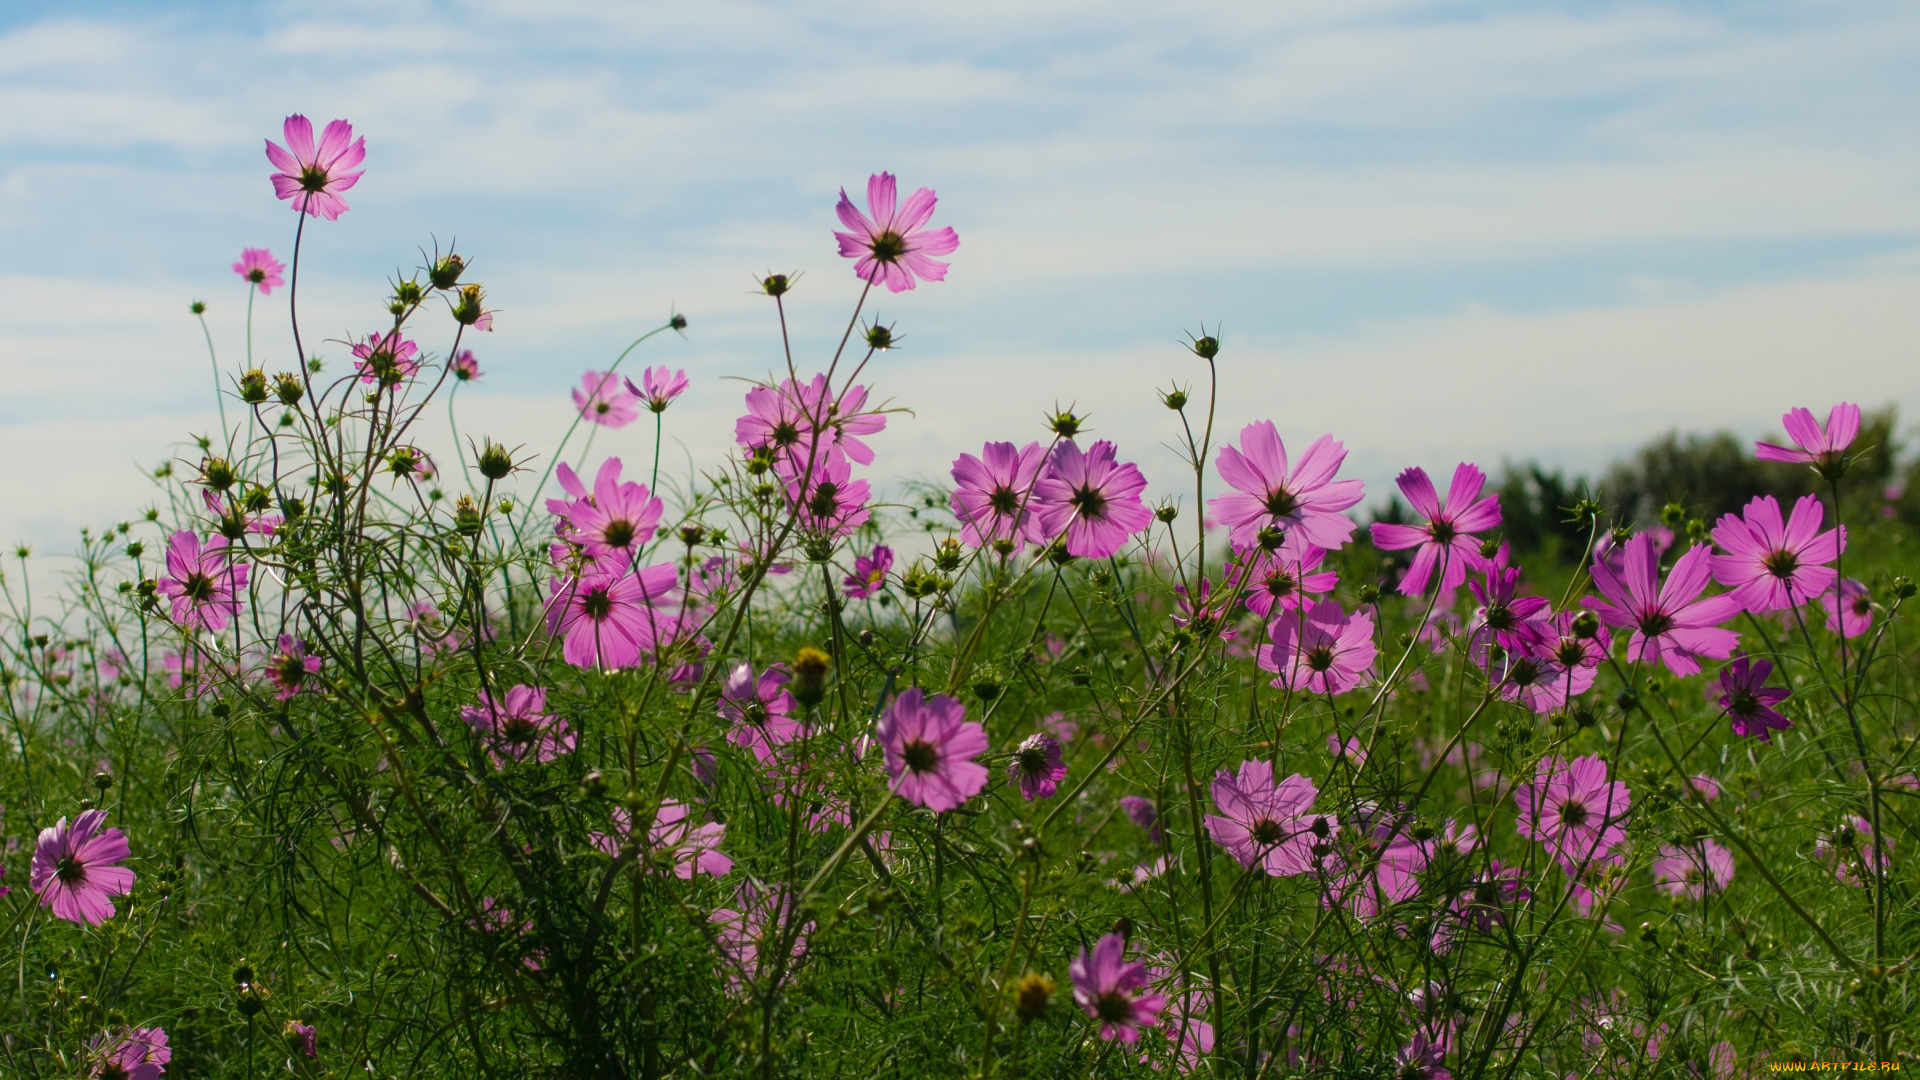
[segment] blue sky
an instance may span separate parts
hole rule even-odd
[[[1073,400],[1159,483],[1171,483],[1167,419],[1152,391],[1201,374],[1175,343],[1202,321],[1225,324],[1223,427],[1271,417],[1290,441],[1335,432],[1376,502],[1402,465],[1537,458],[1586,471],[1669,427],[1768,431],[1788,406],[1895,402],[1920,417],[1920,120],[1920,8],[1892,3],[1557,4],[1405,2],[1179,3],[980,0],[965,5],[538,2],[14,3],[0,7],[0,448],[0,537],[59,550],[80,526],[128,517],[152,497],[139,472],[212,424],[207,357],[186,303],[204,298],[224,363],[244,354],[244,290],[227,268],[244,245],[290,248],[295,216],[272,196],[261,146],[288,112],[352,119],[370,151],[349,215],[311,231],[302,312],[309,333],[339,339],[375,326],[386,279],[436,240],[457,239],[503,314],[478,350],[487,379],[462,393],[462,429],[542,448],[568,420],[566,389],[673,308],[693,320],[688,335],[637,358],[687,367],[696,387],[669,417],[669,441],[701,460],[725,447],[741,388],[725,377],[764,373],[777,357],[771,314],[750,283],[766,269],[806,271],[793,305],[803,349],[819,353],[858,291],[830,236],[835,192],[883,168],[941,193],[938,216],[962,235],[949,281],[880,303],[907,340],[875,370],[879,392],[912,409],[879,442],[878,476],[938,477],[951,457],[989,438],[1037,438],[1044,408]],[[256,312],[255,347],[268,370],[288,365],[283,307]],[[651,436],[612,432],[604,448],[644,460]]]

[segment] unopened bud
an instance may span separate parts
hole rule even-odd
[[[867,328],[865,336],[869,348],[878,351],[883,351],[892,348],[894,344],[894,339],[891,326],[880,325],[877,322]]]
[[[1167,409],[1177,411],[1183,409],[1189,400],[1188,394],[1182,390],[1175,388],[1161,395],[1161,400]]]
[[[266,376],[260,369],[251,369],[244,373],[239,380],[240,398],[249,405],[260,405],[268,400]]]
[[[794,659],[792,665],[795,677],[790,688],[796,700],[805,707],[811,708],[819,703],[825,696],[825,679],[831,665],[831,658],[821,650],[808,646],[800,649]]]
[[[486,440],[479,456],[478,467],[482,475],[491,480],[500,480],[511,474],[516,469],[511,454],[504,446],[491,440]]]
[[[1190,340],[1189,348],[1196,356],[1209,361],[1216,357],[1221,345],[1215,336],[1204,335]]]
[[[424,295],[424,291],[416,280],[407,280],[396,284],[393,296],[393,304],[403,310],[420,302]]]
[[[290,373],[281,373],[274,376],[274,394],[282,404],[290,406],[299,403],[304,393],[302,382],[297,375]]]
[[[456,285],[465,268],[464,260],[456,254],[450,253],[435,263],[429,271],[429,281],[436,290],[448,290]]]
[[[1598,618],[1593,612],[1586,610],[1581,610],[1576,615],[1571,625],[1575,636],[1582,640],[1591,640],[1597,636],[1600,626]]]
[[[1044,974],[1030,973],[1023,976],[1016,985],[1016,1009],[1020,1016],[1029,1019],[1036,1018],[1044,1014],[1055,991],[1055,983]]]
[[[937,569],[950,573],[957,570],[963,560],[963,553],[960,543],[951,536],[942,541],[936,552],[934,561]]]
[[[204,301],[193,301],[190,305],[190,309],[191,313],[197,316],[204,314],[207,306]]]
[[[761,287],[767,296],[778,297],[788,292],[792,286],[792,279],[788,274],[768,274],[760,283]]]
[[[229,462],[220,457],[210,457],[203,460],[200,476],[198,482],[212,490],[222,492],[229,490],[237,480],[237,476]]]
[[[1161,523],[1171,523],[1177,519],[1179,511],[1177,506],[1171,503],[1167,503],[1157,508],[1154,515]]]
[[[1048,426],[1055,434],[1062,438],[1073,439],[1081,429],[1085,420],[1068,410],[1057,412],[1049,418]]]

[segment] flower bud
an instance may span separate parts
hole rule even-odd
[[[138,541],[133,541],[128,544],[125,550],[128,558],[139,559],[144,552],[144,545]]]
[[[447,290],[456,285],[465,268],[464,260],[455,253],[451,253],[438,260],[428,272],[431,285],[435,290]]]
[[[597,768],[587,772],[580,781],[582,792],[586,797],[595,799],[604,798],[607,792],[606,782],[601,772]]]
[[[202,301],[193,301],[190,305],[190,312],[196,316],[203,315],[206,309],[206,304]]]
[[[1586,610],[1580,610],[1572,622],[1572,628],[1576,637],[1582,640],[1590,640],[1596,637],[1600,628],[1599,620],[1593,612]]]
[[[1364,605],[1371,605],[1378,601],[1380,594],[1379,586],[1369,583],[1360,586],[1356,591],[1356,596],[1359,602]]]
[[[281,373],[274,376],[274,394],[283,405],[291,406],[299,403],[304,393],[303,386],[299,377],[291,373]]]
[[[1276,551],[1284,544],[1285,534],[1282,530],[1269,526],[1261,529],[1256,536],[1256,542],[1261,549],[1268,552]]]
[[[681,541],[686,545],[690,547],[697,545],[702,542],[705,532],[703,526],[696,522],[687,522],[680,527],[679,534]]]
[[[1178,507],[1171,503],[1166,503],[1156,509],[1155,516],[1160,522],[1170,524],[1178,518]]]
[[[1061,438],[1070,439],[1074,438],[1081,429],[1084,422],[1084,418],[1077,416],[1070,410],[1063,410],[1056,413],[1049,418],[1048,427]]]
[[[677,331],[682,331],[688,326],[688,320],[684,315],[676,313],[670,317],[668,326]]]
[[[1903,575],[1893,579],[1890,589],[1892,596],[1897,600],[1904,600],[1912,598],[1916,593],[1916,586],[1914,581],[1909,577]]]
[[[484,478],[497,481],[510,475],[516,468],[510,452],[502,445],[487,439],[479,456],[478,467]]]
[[[803,552],[810,561],[817,563],[824,563],[830,560],[834,551],[834,545],[832,541],[824,538],[815,538],[807,541],[803,547]]]
[[[1055,983],[1045,975],[1037,973],[1028,973],[1020,978],[1016,986],[1016,1010],[1022,1018],[1032,1019],[1043,1015],[1048,1007],[1055,990]]]
[[[396,284],[393,296],[393,304],[398,306],[403,310],[419,303],[424,295],[424,291],[416,280],[407,280]]]
[[[878,351],[890,350],[894,345],[894,338],[891,326],[883,326],[876,322],[868,327],[865,334],[867,344],[870,349]]]
[[[1680,502],[1670,502],[1664,506],[1661,512],[1662,523],[1669,528],[1677,528],[1687,519],[1686,507]]]
[[[1189,348],[1194,354],[1202,359],[1210,361],[1216,357],[1220,348],[1220,344],[1216,337],[1207,335],[1190,339]]]
[[[935,554],[934,561],[936,568],[942,572],[951,573],[958,569],[963,560],[963,553],[960,543],[951,536],[941,542]]]
[[[1492,560],[1498,555],[1501,543],[1497,538],[1489,537],[1482,540],[1480,546],[1480,554],[1483,559]]]
[[[479,322],[486,313],[483,308],[484,291],[480,284],[471,284],[461,287],[459,294],[459,302],[453,306],[452,313],[457,321],[463,326],[472,326]]]
[[[231,465],[224,458],[216,457],[203,458],[200,477],[197,482],[217,492],[224,492],[230,489],[238,479]]]
[[[765,294],[772,297],[780,297],[790,290],[792,283],[790,276],[785,274],[770,274],[760,281],[761,287]]]
[[[1015,551],[1015,544],[1010,538],[998,537],[993,540],[990,546],[994,552],[1004,558],[1010,556]]]
[[[249,405],[258,405],[267,401],[268,394],[264,372],[259,369],[251,369],[244,373],[239,380],[240,398]]]
[[[454,515],[455,530],[464,535],[471,536],[479,535],[482,525],[482,512],[471,497],[462,494],[457,500]]]
[[[1182,410],[1189,400],[1188,393],[1176,387],[1160,395],[1163,405],[1170,410],[1177,411]]]
[[[792,663],[794,679],[790,687],[794,697],[802,706],[810,708],[818,704],[825,697],[825,679],[831,664],[831,658],[821,650],[808,646],[800,648]]]

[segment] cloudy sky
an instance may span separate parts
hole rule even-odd
[[[1224,324],[1222,427],[1272,417],[1290,442],[1334,431],[1376,502],[1401,465],[1537,459],[1583,471],[1670,427],[1768,432],[1787,406],[1893,402],[1920,417],[1920,61],[1920,7],[1897,2],[1662,4],[1271,0],[1216,2],[973,0],[967,4],[337,0],[325,3],[11,2],[0,7],[0,542],[69,547],[76,527],[130,517],[154,497],[143,472],[215,426],[207,350],[187,304],[203,299],[222,365],[244,358],[245,287],[227,268],[244,245],[290,249],[296,216],[273,197],[262,147],[287,113],[349,118],[368,141],[367,171],[344,218],[308,230],[302,312],[309,338],[361,335],[378,325],[388,277],[455,238],[502,314],[476,348],[487,377],[461,393],[462,430],[547,447],[569,419],[567,388],[676,309],[692,321],[685,339],[659,339],[632,360],[686,367],[695,387],[667,418],[672,460],[708,459],[728,442],[741,384],[779,361],[775,322],[751,280],[767,270],[805,271],[792,305],[803,364],[828,350],[858,291],[831,238],[835,192],[883,168],[940,192],[937,220],[962,236],[948,281],[879,303],[906,341],[873,371],[880,393],[909,408],[877,442],[879,477],[930,478],[986,438],[1038,438],[1044,409],[1072,401],[1161,484],[1175,480],[1156,389],[1204,374],[1177,345],[1185,332]],[[292,365],[279,293],[255,312],[254,351],[268,371]],[[636,424],[595,446],[645,462],[652,438]]]

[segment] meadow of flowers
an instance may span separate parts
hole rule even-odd
[[[433,253],[347,343],[301,336],[299,271],[361,175],[367,148],[348,123],[291,117],[267,150],[274,193],[296,213],[288,261],[250,247],[233,266],[252,304],[286,303],[296,352],[215,371],[222,431],[156,479],[161,502],[141,519],[85,535],[69,589],[50,601],[10,574],[0,656],[8,751],[1,758],[0,1076],[852,1077],[1329,1076],[1434,1080],[1757,1075],[1785,1062],[1914,1063],[1920,791],[1912,659],[1902,650],[1912,526],[1882,512],[1892,449],[1853,403],[1787,411],[1784,439],[1751,450],[1778,483],[1711,521],[1698,506],[1614,507],[1590,490],[1527,508],[1570,542],[1519,545],[1503,531],[1520,511],[1474,463],[1417,463],[1386,494],[1341,475],[1347,448],[1303,410],[1224,432],[1213,421],[1231,356],[1203,329],[1169,364],[1194,387],[1162,392],[1168,426],[1092,439],[1071,410],[954,450],[950,487],[882,501],[889,326],[862,318],[873,295],[941,282],[960,243],[926,187],[903,195],[886,172],[837,205],[846,278],[807,282],[853,306],[837,340],[789,340],[794,277],[764,277],[772,373],[745,391],[732,454],[688,478],[662,477],[658,451],[687,374],[631,358],[676,315],[572,390],[573,429],[551,450],[510,449],[512,432],[459,435],[457,389],[481,376],[494,316],[460,253]],[[1170,437],[1185,453],[1191,482],[1154,492],[1129,456]],[[420,449],[449,433],[454,462]]]

